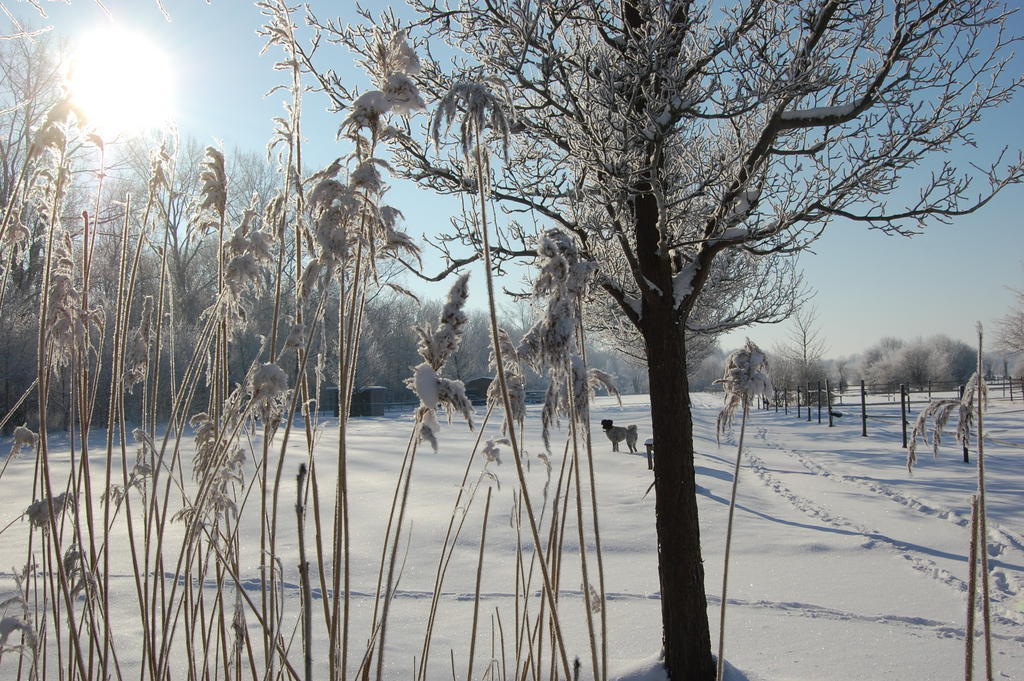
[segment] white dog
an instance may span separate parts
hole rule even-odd
[[[637,451],[637,441],[638,437],[636,424],[625,427],[614,426],[612,420],[608,419],[601,420],[602,427],[613,446],[613,451],[619,451],[619,443],[625,441],[630,452],[632,453]]]

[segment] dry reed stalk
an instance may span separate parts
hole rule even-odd
[[[513,491],[513,499],[512,518],[514,525],[516,544],[515,579],[515,599],[514,622],[515,648],[515,668],[513,672],[513,678],[518,680],[523,658],[523,646],[526,616],[525,611],[526,600],[528,596],[523,562],[522,543],[522,513],[517,494]]]
[[[217,548],[207,541],[205,554],[202,550],[202,533],[206,531],[201,522],[187,523],[185,537],[179,549],[174,572],[175,576],[190,575],[193,561],[199,560],[200,570],[204,580],[207,569],[203,559]],[[174,605],[178,582],[177,578],[173,583],[168,601],[175,610],[173,614],[168,611],[162,631],[160,662],[161,671],[170,664],[169,653],[178,616],[186,604],[183,600],[179,600],[177,606]],[[212,492],[215,481],[211,479],[205,479],[200,482],[199,488],[191,505],[200,515],[206,507],[206,503]],[[228,443],[234,442],[250,408],[254,405],[251,401],[244,411],[236,415],[227,438]],[[201,590],[197,601],[191,608],[185,607],[186,618],[196,618],[196,612],[205,612],[205,593]],[[210,465],[216,467],[224,464],[230,445],[217,453]],[[215,332],[215,325],[211,323],[208,328],[212,337]],[[204,625],[202,636],[205,642],[209,637]],[[194,395],[195,383],[191,383],[191,390],[185,395]],[[191,402],[191,397],[186,397],[183,409]],[[191,639],[186,636],[186,646],[191,645]],[[175,459],[178,455],[177,448],[180,438],[176,443]],[[204,616],[201,620],[205,626],[206,620]],[[189,386],[189,382],[183,382],[183,386]],[[186,620],[186,628],[192,629]],[[185,595],[189,598],[190,588]],[[217,567],[223,565],[219,560]]]
[[[728,603],[727,592],[735,507],[746,425],[751,400],[771,393],[771,383],[767,374],[768,366],[765,354],[748,339],[744,347],[734,352],[728,357],[723,377],[714,383],[723,385],[725,397],[725,405],[719,414],[716,425],[716,438],[720,438],[725,429],[731,427],[732,419],[736,410],[741,410],[742,418],[733,477],[727,526],[720,614],[718,655],[716,677],[718,681],[722,681],[724,674],[725,621]]]
[[[601,528],[597,512],[597,484],[594,475],[594,452],[589,419],[584,419],[584,441],[587,453],[587,472],[590,488],[591,519],[594,524],[594,553],[597,558],[597,570],[598,592],[602,604],[607,603],[604,585],[604,553],[601,549]],[[602,606],[600,610],[601,620],[601,658],[600,677],[595,667],[594,679],[604,681],[608,680],[608,619],[607,608]],[[588,364],[586,338],[583,323],[583,303],[577,300],[577,336],[580,352],[585,368]],[[569,397],[569,405],[575,405],[575,400]]]
[[[267,502],[268,495],[269,443],[269,426],[265,426],[262,445],[261,468],[260,521],[260,569],[261,605],[266,613],[268,608],[267,595],[268,591],[267,568],[268,542],[269,526]],[[285,250],[283,246],[284,232],[287,210],[285,203],[291,192],[291,182],[293,173],[286,171],[285,176],[276,234],[281,244],[278,249],[276,268],[273,317],[270,332],[270,357],[276,356],[278,329],[280,324],[282,297],[282,282],[284,278],[284,266]],[[287,166],[290,171],[294,150],[294,143],[289,139]],[[270,653],[268,645],[268,637],[264,635],[264,655],[265,665],[269,662]]]
[[[276,554],[277,520],[281,485],[285,456],[292,429],[293,418],[299,398],[305,406],[309,399],[308,387],[305,381],[308,360],[310,356],[309,347],[313,337],[311,332],[307,337],[305,345],[296,349],[298,384],[293,391],[287,407],[288,417],[285,426],[279,451],[271,494],[269,533],[269,549],[271,557]],[[302,411],[309,462],[312,462],[313,434],[308,411],[305,407]],[[326,309],[327,290],[322,293],[310,324],[313,329],[321,323]],[[270,591],[272,597],[277,591],[275,574],[271,570]],[[265,444],[272,438],[271,424],[265,424],[264,437]],[[267,472],[264,468],[263,473],[264,478],[262,484],[266,486]],[[273,615],[274,602],[271,598]]]
[[[424,631],[424,641],[421,652],[416,678],[426,681],[426,672],[429,659],[433,629],[440,604],[441,593],[449,564],[454,554],[454,550],[460,536],[480,482],[479,477],[470,492],[468,501],[463,507],[462,500],[466,490],[466,484],[481,441],[493,410],[493,405],[490,405],[482,422],[473,447],[469,456],[450,516],[435,574],[435,581],[431,599],[431,605]],[[454,526],[458,514],[459,519],[457,528]],[[461,508],[461,516],[456,512]]]
[[[415,429],[407,447],[406,456],[407,466],[403,464],[405,470],[404,485],[400,476],[399,483],[402,487],[401,498],[396,519],[388,563],[386,587],[383,595],[384,599],[380,615],[379,626],[380,631],[377,652],[376,680],[381,681],[383,672],[383,665],[389,610],[395,584],[395,571],[398,545],[401,534],[416,455],[418,440],[415,436]],[[378,583],[378,600],[380,597],[380,584]],[[388,537],[384,539],[386,547]],[[391,524],[389,519],[389,528]]]
[[[987,543],[988,539],[987,525],[985,465],[983,412],[985,404],[985,390],[980,390],[979,398],[976,407],[977,467],[978,503],[978,539],[981,562],[980,566],[982,582],[982,612],[984,627],[984,655],[986,674],[986,681],[993,681],[993,672],[991,638],[991,624],[990,585]],[[978,344],[977,355],[977,374],[980,388],[983,381],[983,330],[980,321],[977,325]]]
[[[250,612],[256,620],[256,624],[260,629],[268,626],[261,611],[243,587],[241,579],[235,567],[231,563],[218,553],[218,556],[224,564],[227,572],[235,584],[236,592],[245,602]],[[282,640],[275,638],[276,654],[281,657],[283,668],[277,672],[286,672],[289,678],[295,681],[302,681],[302,677],[289,660]],[[216,554],[219,550],[214,542],[208,542]],[[165,668],[163,672],[165,678],[168,672]]]
[[[51,283],[55,268],[54,257],[59,204],[66,187],[62,182],[67,176],[65,165],[67,161],[66,142],[61,145],[56,184],[51,199],[46,241],[49,246],[46,250],[37,339],[37,390],[39,425],[38,480],[41,484],[41,496],[45,499],[48,521],[48,531],[45,541],[44,566],[48,571],[47,587],[52,597],[50,603],[55,623],[61,621],[61,603],[67,611],[69,653],[68,670],[84,677],[87,673],[77,625],[73,616],[74,610],[66,573],[61,558],[60,532],[53,503],[53,484],[48,445],[47,418],[49,390],[54,360],[54,348],[48,325],[50,306]],[[62,638],[57,636],[58,654],[60,658]]]
[[[964,656],[965,664],[964,677],[965,681],[972,681],[974,664],[975,612],[975,601],[977,589],[977,556],[978,552],[979,508],[978,498],[975,494],[971,499],[971,535],[968,566],[969,570],[967,596],[967,608],[965,632],[965,651]]]
[[[575,482],[576,521],[578,533],[579,549],[583,584],[582,588],[584,599],[588,636],[591,649],[593,679],[600,679],[603,675],[603,669],[598,659],[598,651],[593,618],[595,607],[599,610],[603,609],[605,603],[596,604],[591,601],[591,586],[587,560],[584,526],[583,501],[576,427],[576,413],[570,413],[570,426],[573,451],[573,463]],[[572,385],[570,380],[570,405],[575,405]]]
[[[81,472],[84,489],[81,493],[85,500],[87,533],[89,540],[89,563],[93,570],[97,563],[95,520],[93,501],[93,490],[89,460],[89,437],[92,411],[95,404],[95,392],[89,400],[89,365],[87,353],[80,347],[76,356],[80,369],[74,373],[79,377],[79,417],[81,432]],[[84,316],[88,314],[91,277],[91,265],[95,250],[96,229],[90,230],[89,215],[83,211],[82,261],[81,268],[82,292],[80,314]],[[102,657],[99,675],[105,678],[108,674],[109,665],[110,629],[109,618],[103,616],[103,628]],[[101,201],[106,174],[105,147],[100,145],[100,170],[93,211],[94,216],[101,215]],[[153,202],[153,195],[151,191],[142,222],[140,237],[145,233],[149,215]],[[98,355],[95,378],[97,388],[102,361]],[[92,673],[92,653],[90,649],[90,673]],[[83,544],[82,537],[78,536],[79,547]],[[87,600],[91,607],[92,599]]]
[[[117,332],[120,327],[119,319],[115,316],[114,325],[115,329],[112,352],[112,382],[107,407],[108,413],[105,449],[107,453],[104,471],[104,489],[111,489],[112,481],[113,443],[114,427],[116,423],[116,393],[114,389],[118,378],[117,371],[117,363],[121,350],[121,338]],[[120,314],[124,306],[123,297],[127,289],[127,222],[132,199],[128,197],[125,208],[125,223],[118,263],[118,296],[115,307],[116,314]],[[103,611],[109,612],[109,593],[110,555],[108,545],[104,543],[101,550],[103,562],[103,581],[102,585]],[[150,659],[152,651],[149,646],[151,639],[144,626],[142,663],[144,667]],[[112,521],[110,514],[109,503],[104,508],[104,528],[110,528]],[[104,641],[104,657],[106,657],[110,641]],[[140,582],[136,574],[137,588]]]
[[[466,680],[473,681],[474,658],[478,624],[480,593],[486,542],[487,526],[492,493],[492,488],[488,485],[481,531],[480,546],[476,572],[473,614],[470,636],[470,647],[468,657]]]
[[[302,593],[303,608],[302,615],[302,637],[304,668],[304,681],[312,681],[312,644],[312,600],[309,576],[309,564],[306,558],[305,533],[305,508],[303,502],[303,495],[306,473],[306,467],[304,463],[300,465],[297,476],[295,509],[298,533],[300,586]]]
[[[505,372],[504,360],[500,345],[500,336],[498,328],[486,200],[485,156],[483,140],[484,126],[487,121],[505,141],[506,151],[509,126],[499,101],[479,84],[457,83],[440,102],[432,126],[433,139],[438,143],[441,125],[446,120],[449,125],[453,119],[460,99],[470,100],[460,130],[463,155],[468,159],[471,155],[475,164],[475,175],[479,205],[481,244],[487,292],[491,339],[503,407],[507,416],[513,414]],[[559,620],[549,567],[544,556],[537,520],[528,494],[520,446],[514,428],[509,428],[508,433],[516,470],[536,555],[539,561],[546,597],[551,608],[552,626],[556,635],[558,651],[565,676],[569,677],[569,665]]]
[[[182,380],[181,384],[172,401],[170,421],[164,435],[160,451],[160,459],[164,458],[172,431],[176,433],[169,471],[162,495],[161,506],[164,510],[164,514],[156,526],[157,532],[155,553],[161,557],[159,564],[163,565],[163,549],[167,519],[167,512],[172,487],[177,487],[181,493],[183,505],[185,501],[185,492],[181,485],[180,450],[180,434],[183,430],[186,411],[193,399],[199,383],[198,378],[203,350],[214,331],[212,317],[204,328]],[[170,594],[166,592],[164,579],[160,583],[160,626],[153,629],[161,632],[156,672],[152,678],[160,678],[161,671],[170,664],[170,647],[177,620],[185,604],[185,599],[179,598],[175,606],[175,597],[178,591],[179,580],[175,579],[172,583]],[[185,555],[180,553],[173,574],[176,578],[182,575]],[[178,477],[173,476],[173,469],[178,464]],[[191,594],[185,590],[186,597],[191,598]],[[190,670],[193,658],[189,657]]]
[[[745,432],[749,409],[749,401],[745,394],[742,403],[742,409],[740,433],[731,489],[727,526],[723,571],[719,629],[719,641],[716,677],[717,681],[721,681],[724,677],[725,660],[724,656],[726,611],[727,607],[727,592],[732,540],[735,508]]]
[[[499,638],[499,645],[501,653],[501,681],[507,681],[506,647],[503,627],[499,608],[495,607],[495,616],[497,623]]]
[[[553,536],[553,541],[549,547],[549,559],[552,565],[553,577],[553,588],[556,598],[556,603],[560,602],[564,557],[564,550],[567,524],[570,517],[569,506],[573,497],[571,493],[573,486],[578,479],[578,470],[569,454],[569,445],[575,445],[570,436],[566,442],[565,452],[563,454],[563,464],[567,473],[565,484],[562,488],[561,502],[562,506],[557,520],[557,531]],[[549,678],[556,678],[558,674],[555,657],[552,654],[548,674]],[[549,625],[549,642],[553,652],[556,648],[556,631],[554,626]],[[556,524],[555,516],[553,514],[551,523]],[[580,547],[581,557],[584,548]],[[546,620],[550,622],[550,617]]]
[[[141,228],[127,275],[127,283],[119,288],[119,303],[115,320],[115,334],[119,339],[119,351],[113,364],[113,378],[111,392],[116,395],[116,421],[119,432],[119,445],[123,490],[129,487],[128,472],[126,413],[124,397],[126,355],[125,342],[129,337],[130,306],[137,284],[139,265],[145,241],[145,232],[154,198],[151,193],[146,205]],[[124,500],[130,550],[137,582],[141,571],[142,575],[141,585],[136,587],[139,592],[140,615],[147,624],[150,604],[146,599],[150,574],[149,557],[149,537],[147,532],[144,541],[143,568],[139,570],[139,552],[136,543],[135,525],[131,508],[130,498],[126,495]],[[129,238],[128,221],[128,211],[126,207],[122,238],[123,246],[127,248]],[[91,501],[86,510],[91,516]]]
[[[339,345],[339,374],[338,387],[339,423],[339,442],[337,455],[338,477],[335,500],[333,552],[334,596],[330,623],[332,660],[339,659],[341,679],[347,678],[347,668],[351,607],[349,507],[348,478],[347,428],[355,375],[355,359],[357,355],[358,339],[355,309],[355,300],[365,301],[365,291],[361,279],[362,251],[361,245],[358,250],[350,294],[351,298],[346,316],[345,299],[346,295],[344,267],[339,276],[340,283],[338,321]],[[338,606],[338,590],[344,586],[340,612]],[[339,563],[343,566],[344,584],[339,583]],[[341,618],[340,632],[338,626],[339,614]],[[337,671],[333,671],[333,678],[337,678]]]
[[[347,675],[348,641],[348,624],[350,620],[350,580],[348,516],[347,433],[348,408],[345,393],[348,383],[347,374],[349,367],[342,359],[346,342],[345,313],[345,278],[343,269],[339,277],[338,322],[339,350],[338,401],[338,444],[337,455],[338,481],[336,485],[334,505],[334,529],[332,543],[333,588],[332,608],[329,623],[330,676],[333,680],[339,677],[336,660],[340,660],[340,675],[343,679]],[[344,584],[344,596],[340,605],[338,599],[341,586],[341,576],[338,569],[343,560]]]
[[[171,290],[168,286],[169,272],[168,253],[170,230],[164,230],[164,237],[161,252],[160,279],[157,299],[156,322],[156,331],[153,344],[154,352],[153,362],[155,367],[153,371],[153,379],[149,386],[150,392],[149,437],[151,442],[155,442],[158,414],[158,401],[160,382],[161,355],[163,346],[164,312]],[[155,540],[158,547],[160,537],[154,537],[154,533],[161,535],[166,516],[166,503],[162,516],[157,491],[161,481],[162,467],[156,464],[153,468],[151,500],[146,509],[146,526],[147,566],[149,565],[148,553]],[[153,580],[150,596],[152,602],[150,627],[155,632],[158,619],[166,616],[166,607],[164,599],[164,580]],[[157,549],[154,554],[153,571],[157,574],[163,574],[162,554]],[[154,199],[156,184],[151,182],[150,201]],[[150,456],[155,457],[157,452],[153,451]],[[172,363],[172,378],[174,372]]]
[[[602,604],[606,604],[605,576],[598,510],[595,473],[594,475],[592,436],[589,419],[584,421],[585,446],[590,494],[590,499],[594,532],[595,550],[598,572],[598,586],[599,594]],[[607,681],[608,671],[608,661],[607,608],[603,606],[600,610],[601,644],[601,681]],[[582,304],[577,300],[577,317],[579,321],[577,331],[580,352],[584,365],[588,365],[583,324]]]
[[[290,14],[292,9],[285,3],[275,0],[262,6],[269,18],[265,29],[273,35],[267,45],[275,44],[284,49],[291,79],[288,134],[285,140],[287,149],[280,202],[272,202],[277,208],[277,220],[275,226],[279,245],[276,269],[273,315],[269,333],[271,358],[276,356],[283,295],[282,286],[285,250],[284,245],[287,204],[294,191],[296,202],[296,215],[302,215],[302,187],[293,187],[293,178],[300,176],[302,165],[301,132],[302,89],[296,52],[297,45]],[[260,538],[261,553],[260,562],[261,606],[271,622],[276,622],[276,574],[266,557],[275,555],[278,494],[283,466],[284,446],[282,446],[272,489],[268,489],[269,467],[268,444],[270,429],[265,425],[263,443],[260,512],[261,521]],[[302,271],[303,247],[299,226],[294,230],[295,324],[304,324],[300,289],[297,283]],[[272,671],[276,647],[272,632],[264,632],[264,658],[267,674]],[[303,404],[307,403],[308,392],[304,370],[299,372],[295,390],[303,397]],[[312,448],[312,435],[306,410],[303,410],[308,448]],[[289,411],[288,425],[290,429],[293,411]],[[271,507],[267,506],[268,491],[272,499]],[[304,367],[304,359],[300,355],[297,362]],[[331,655],[332,671],[335,658]]]
[[[569,499],[568,490],[573,478],[573,470],[569,463],[568,453],[570,442],[567,438],[562,457],[554,494],[550,499],[551,512],[545,549],[545,555],[551,567],[552,582],[557,604],[561,571],[562,547],[564,543],[565,529]],[[529,645],[523,669],[523,679],[527,671],[531,671],[535,679],[541,679],[545,639],[544,633],[548,610],[548,602],[542,594],[538,609],[532,627],[529,619],[526,615],[526,608],[529,604],[537,565],[537,554],[535,550],[530,557],[529,569],[523,573],[524,601],[523,633]],[[557,658],[552,655],[548,672],[549,678],[555,678]],[[547,503],[542,507],[540,521],[541,527],[547,512]],[[556,642],[552,640],[552,650],[555,650]]]
[[[310,397],[306,365],[309,356],[308,345],[296,349],[298,367],[297,380],[288,413],[288,423],[286,427],[286,434],[281,448],[276,470],[272,496],[271,529],[270,539],[271,549],[271,555],[276,555],[276,525],[278,513],[279,492],[281,484],[287,440],[296,406],[296,402],[301,397],[303,421],[307,446],[308,458],[312,461],[314,440],[313,427],[308,408],[304,405],[309,405]],[[314,314],[313,326],[321,323],[325,308],[322,304]],[[321,301],[326,304],[326,290]]]

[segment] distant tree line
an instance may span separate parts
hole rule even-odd
[[[861,379],[870,384],[906,384],[913,389],[924,389],[931,383],[965,383],[976,370],[976,350],[964,342],[951,339],[941,334],[927,338],[909,341],[888,337],[882,339],[863,353],[857,365]]]
[[[860,354],[832,359],[816,356],[806,364],[802,364],[795,358],[791,348],[776,347],[770,357],[770,369],[774,385],[779,388],[829,383],[834,389],[847,389],[863,380],[869,386],[906,384],[913,390],[927,389],[929,385],[946,383],[965,384],[976,368],[976,350],[967,344],[940,334],[928,337],[906,340],[886,336]],[[1002,375],[1007,368],[1002,356],[991,355],[984,358],[989,375]]]
[[[385,293],[368,302],[364,318],[356,381],[356,387],[373,385],[388,388],[386,399],[393,402],[413,401],[416,396],[405,386],[411,370],[420,360],[416,351],[417,339],[413,327],[435,322],[444,303],[439,300],[418,300],[396,293]],[[468,319],[459,348],[448,361],[446,369],[451,378],[467,382],[477,378],[494,376],[494,370],[489,365],[490,342],[487,313],[478,309],[467,311]],[[644,369],[610,349],[595,345],[587,348],[589,365],[606,371],[616,377],[616,388],[624,394],[646,392],[646,373]],[[499,323],[517,343],[532,322],[532,312],[528,309],[510,309],[506,310]],[[544,390],[547,385],[546,379],[531,371],[527,371],[526,386],[527,391]]]

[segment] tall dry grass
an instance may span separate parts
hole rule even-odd
[[[42,679],[369,679],[409,674],[425,681],[460,656],[466,678],[510,679],[573,678],[582,674],[562,631],[563,617],[584,620],[589,642],[587,678],[608,678],[603,568],[589,429],[589,395],[607,377],[585,367],[579,303],[594,270],[580,261],[572,238],[554,230],[539,237],[536,296],[545,311],[518,347],[498,325],[492,268],[485,270],[495,382],[487,412],[478,425],[461,383],[444,375],[445,360],[459,345],[469,287],[466,277],[458,278],[435,327],[420,329],[422,362],[408,379],[422,402],[409,426],[408,445],[387,507],[375,587],[353,583],[351,446],[348,421],[367,300],[382,286],[378,268],[395,257],[417,258],[418,247],[399,227],[401,213],[386,204],[388,164],[380,142],[426,108],[413,83],[419,63],[403,32],[381,32],[367,63],[373,87],[353,97],[341,129],[353,153],[312,174],[303,169],[302,111],[305,88],[294,11],[281,1],[260,2],[267,48],[277,52],[291,100],[269,146],[279,164],[279,187],[273,201],[232,216],[233,182],[222,149],[209,147],[202,160],[188,231],[214,245],[213,283],[192,339],[178,337],[183,305],[172,282],[176,274],[160,212],[181,169],[172,145],[157,145],[144,192],[120,196],[102,181],[73,186],[77,149],[91,138],[71,105],[62,100],[37,132],[12,204],[31,204],[42,222],[35,383],[1,422],[31,401],[31,423],[16,427],[0,479],[14,466],[32,466],[32,492],[24,491],[24,513],[0,531],[21,550],[0,607],[0,675],[20,681]],[[437,414],[441,406],[479,429],[461,480],[453,480],[451,511],[438,551],[428,615],[416,650],[396,650],[388,637],[408,544],[408,506],[420,447],[444,437]],[[507,136],[500,99],[478,83],[458,83],[433,118],[438,145],[449,122],[463,116],[463,152],[475,169],[479,201],[467,217],[479,221],[485,260],[494,226],[486,195],[490,170],[485,127]],[[516,472],[512,521],[517,538],[512,605],[484,610],[481,596],[496,463],[509,453]],[[525,481],[523,370],[523,364],[548,373],[552,381],[542,418],[546,446],[552,445],[551,425],[558,414],[570,418],[564,445],[539,456],[549,480],[540,496]],[[472,624],[460,635],[465,649],[434,652],[435,632],[445,621],[445,585],[456,570],[475,574]],[[454,564],[475,513],[482,513],[478,552],[464,569]],[[54,439],[52,402],[69,394],[68,438]],[[582,573],[578,578],[565,572],[566,537],[575,523]],[[369,625],[356,618],[352,601],[355,588],[375,591]],[[335,422],[317,409],[325,386],[338,385],[340,417]],[[559,598],[565,581],[584,584],[582,609]],[[255,298],[273,298],[271,319],[254,328]],[[81,219],[66,218],[77,191],[92,193]],[[326,428],[337,428],[337,448],[328,451],[319,438]],[[95,267],[101,250],[114,246],[112,269]],[[486,439],[485,431],[496,413],[505,414],[500,433]],[[17,231],[8,205],[0,240]],[[98,230],[96,219],[113,211],[119,222]],[[490,632],[487,661],[477,638]],[[298,582],[301,599],[286,597],[292,582]],[[6,268],[0,297],[12,285]],[[328,460],[338,475],[321,474]],[[258,335],[257,348],[241,340]]]

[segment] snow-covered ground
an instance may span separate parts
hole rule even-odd
[[[857,409],[840,408],[845,414],[833,428],[771,411],[752,412],[740,480],[730,577],[726,656],[731,679],[756,681],[931,680],[961,677],[963,664],[970,498],[975,488],[975,467],[962,463],[960,449],[951,438],[936,461],[926,447],[910,477],[895,420],[871,421],[871,437],[861,438]],[[600,397],[591,415],[606,583],[610,669],[637,679],[660,651],[660,630],[653,491],[645,496],[652,479],[644,454],[614,453],[598,427],[601,418],[638,425],[641,445],[651,432],[647,396],[631,396],[620,406]],[[509,451],[500,465],[492,463],[470,511],[444,589],[433,645],[431,678],[451,678],[451,649],[460,680],[464,679],[485,488],[493,487],[482,577],[476,676],[501,653],[492,649],[499,617],[508,640],[514,619],[516,548],[513,496],[518,487]],[[441,542],[476,433],[456,422],[443,428],[437,454],[424,447],[416,456],[401,556],[404,564],[387,635],[388,679],[409,678],[413,658],[419,656]],[[351,419],[349,471],[352,489],[354,646],[366,640],[387,516],[410,430],[411,415]],[[1024,450],[993,444],[987,448],[989,537],[996,678],[1024,680]],[[712,631],[717,631],[725,528],[737,433],[716,445],[713,426],[721,396],[694,395],[699,499]],[[10,571],[24,565],[28,522],[17,518],[32,500],[33,460],[26,456],[11,462],[0,483],[0,528],[0,554],[6,561],[0,574],[0,599],[14,587]],[[560,605],[569,654],[589,661],[574,511],[570,505],[561,575]],[[133,572],[126,559],[112,569],[113,606],[121,666],[130,669],[139,647],[129,645],[139,631]],[[289,632],[299,608],[296,534],[290,483],[282,506],[279,548],[284,574]],[[316,450],[323,520],[330,523],[337,431],[330,419],[323,423]],[[1024,443],[1024,404],[994,401],[986,420],[996,438]],[[247,589],[258,588],[258,522],[252,500],[243,511],[242,580]],[[539,425],[527,427],[526,445],[531,457],[527,483],[538,507],[547,475],[540,458]],[[303,449],[297,442],[285,464],[285,479],[293,480]],[[564,446],[553,441],[554,491]],[[12,674],[15,654],[0,659],[0,679]],[[478,458],[471,466],[470,482],[476,480],[485,465]],[[317,645],[316,665],[325,666],[324,645]],[[495,425],[487,425],[484,437],[497,437]],[[103,457],[97,453],[92,464],[101,471]],[[591,554],[591,583],[597,582]]]

